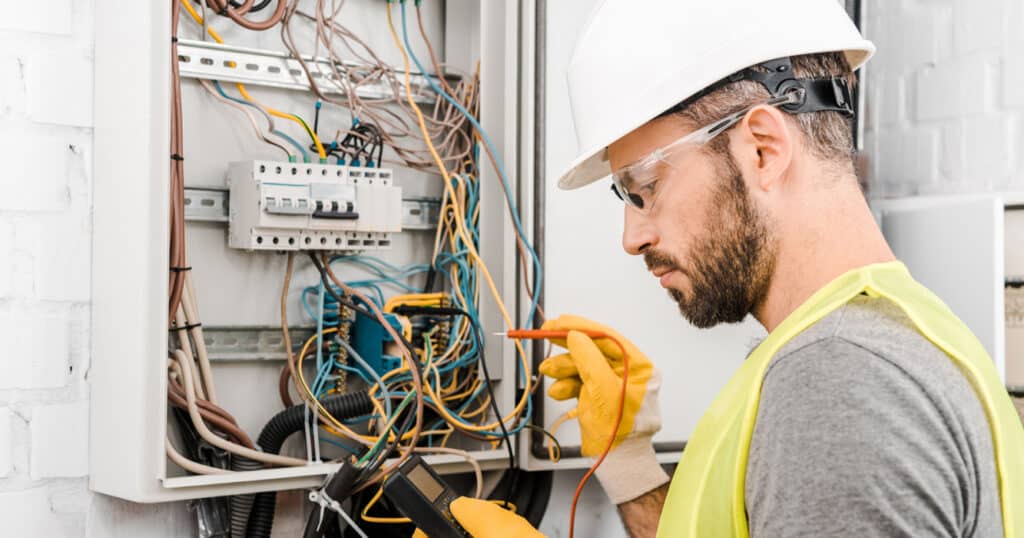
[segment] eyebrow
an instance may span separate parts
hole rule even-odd
[[[632,165],[627,165],[624,170],[616,174],[620,182],[626,189],[628,191],[631,186],[635,183],[635,179],[633,174],[630,169]]]

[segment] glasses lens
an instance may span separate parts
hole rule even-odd
[[[645,204],[643,198],[636,194],[629,192],[619,179],[614,176],[611,188],[612,191],[619,199],[632,206],[639,209],[643,209]]]

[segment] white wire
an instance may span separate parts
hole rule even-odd
[[[460,456],[466,460],[473,468],[476,481],[476,489],[475,498],[481,498],[483,491],[483,483],[482,470],[478,461],[468,451],[445,447],[415,447],[414,452],[451,454]]]
[[[338,512],[344,520],[363,538],[368,538],[368,536],[355,522],[342,508]]]
[[[226,474],[232,472],[228,470],[205,465],[191,460],[180,454],[173,445],[170,440],[165,438],[165,449],[168,456],[173,462],[188,471],[198,474]]]
[[[304,403],[304,410],[303,421],[304,433],[303,438],[306,451],[306,458],[310,463],[314,463],[312,450],[313,442],[310,432],[310,409],[308,403]]]
[[[181,350],[173,350],[173,357],[168,358],[169,363],[177,363],[183,371],[182,379],[186,393],[187,409],[196,429],[201,437],[213,445],[224,450],[259,461],[284,466],[306,466],[307,461],[301,459],[262,452],[245,447],[221,438],[208,429],[200,414],[196,402],[195,389],[193,381],[193,366],[189,363],[187,358]]]

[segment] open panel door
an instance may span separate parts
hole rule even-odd
[[[592,11],[599,0],[561,0],[546,2],[546,49],[543,160],[546,179],[543,183],[544,208],[541,246],[544,252],[544,311],[550,319],[566,313],[580,315],[613,327],[630,340],[652,360],[662,372],[660,399],[663,428],[654,439],[661,461],[675,463],[686,440],[707,407],[765,332],[750,316],[744,323],[700,331],[681,318],[676,305],[647,270],[641,258],[625,254],[621,244],[624,205],[610,191],[607,180],[575,191],[562,191],[555,186],[556,178],[573,159],[577,150],[569,104],[565,74],[575,38],[586,20],[578,15]],[[525,447],[523,466],[532,469],[588,468],[594,460],[571,456],[578,453],[579,437],[578,422],[572,419],[555,432],[567,456],[552,464],[546,451]],[[560,415],[572,408],[576,401],[556,402],[546,397],[538,398],[535,412],[539,423],[549,430]]]
[[[878,204],[883,231],[897,257],[906,264],[915,278],[939,296],[966,324],[976,335],[991,355],[1001,376],[1005,379],[1004,262],[1004,204],[1001,198],[992,196],[885,201]]]

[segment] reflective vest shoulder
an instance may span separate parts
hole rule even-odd
[[[931,292],[912,278],[903,263],[892,262],[868,266],[845,273],[817,292],[781,323],[751,354],[718,395],[696,426],[675,472],[661,517],[658,532],[658,537],[748,537],[744,495],[747,459],[758,408],[762,381],[772,357],[792,338],[859,294],[885,298],[899,306],[922,335],[947,354],[971,384],[981,403],[989,421],[999,486],[1005,538],[1024,538],[1024,428],[986,351],[970,330]]]

